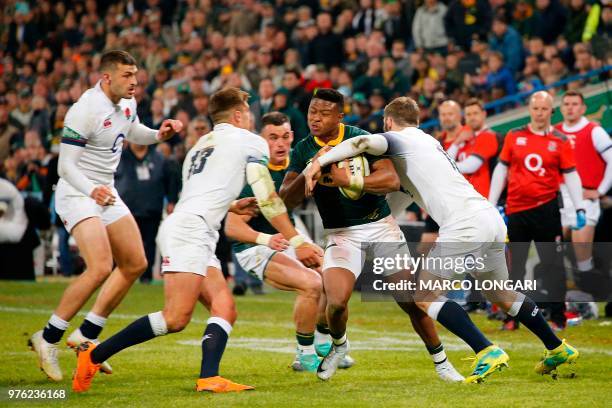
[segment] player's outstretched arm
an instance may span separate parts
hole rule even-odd
[[[126,139],[130,142],[141,145],[148,145],[162,142],[171,138],[176,133],[180,132],[183,128],[182,122],[178,120],[167,119],[162,122],[159,130],[152,129],[148,127],[136,120],[131,126]]]
[[[507,182],[508,166],[500,161],[496,166],[492,176],[490,190],[488,199],[495,207],[498,202],[502,192],[505,187]]]
[[[272,235],[259,232],[251,228],[247,223],[251,217],[238,215],[233,213],[228,213],[225,225],[225,233],[228,238],[241,242],[257,244],[267,246],[274,250],[283,251],[287,249],[290,243],[280,234]]]
[[[289,219],[285,205],[275,190],[274,184],[267,167],[258,162],[249,162],[246,167],[247,180],[253,191],[257,200],[261,212],[274,228],[282,234],[296,250],[296,254],[301,262],[308,267],[314,267],[319,266],[321,257],[323,253],[321,249],[316,245],[307,243],[304,239],[296,230]]]

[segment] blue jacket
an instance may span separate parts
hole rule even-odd
[[[522,40],[520,34],[513,27],[508,26],[506,31],[501,38],[494,35],[489,38],[489,43],[491,50],[499,52],[504,55],[505,65],[513,74],[522,69],[524,54]]]
[[[504,66],[499,71],[490,73],[487,76],[487,81],[486,83],[487,89],[496,88],[501,88],[505,90],[506,95],[511,95],[517,93],[517,86],[512,74],[508,68]]]

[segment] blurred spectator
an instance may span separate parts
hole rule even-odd
[[[489,54],[488,64],[489,68],[489,72],[486,78],[485,86],[490,90],[495,88],[504,90],[505,95],[511,95],[516,93],[516,83],[511,72],[505,64],[503,55],[497,52],[493,52]]]
[[[29,50],[33,49],[39,36],[37,32],[36,27],[32,20],[33,15],[27,2],[23,1],[20,1],[15,4],[14,13],[14,18],[9,25],[7,46],[7,50],[11,55],[15,56],[18,52],[23,51],[24,47]]]
[[[485,39],[490,29],[492,18],[492,11],[488,0],[452,0],[449,4],[445,19],[445,27],[447,35],[453,39],[454,44],[465,50],[469,50],[473,39]]]
[[[14,137],[19,133],[19,129],[12,125],[9,121],[8,102],[4,96],[0,96],[0,171],[4,167],[3,163],[9,156],[11,144]]]
[[[318,33],[312,40],[310,51],[310,63],[319,64],[323,64],[328,68],[332,66],[340,66],[343,61],[343,44],[340,36],[332,32],[332,24],[333,22],[331,14],[323,12],[316,17],[316,22]]]
[[[289,103],[294,107],[300,111],[306,117],[310,100],[310,95],[305,90],[302,85],[302,80],[300,71],[296,68],[291,68],[286,70],[283,76],[282,86],[288,91]]]
[[[565,39],[571,43],[578,42],[582,40],[583,33],[585,29],[588,15],[588,12],[585,0],[570,0],[568,13],[567,24],[563,32]]]
[[[565,29],[567,20],[567,9],[557,0],[535,0],[535,10],[533,16],[533,35],[541,38],[545,44],[552,44]]]
[[[19,92],[18,97],[18,105],[11,111],[10,116],[10,120],[12,124],[16,127],[23,133],[29,125],[33,115],[34,114],[32,104],[32,94],[30,88],[24,88]]]
[[[375,20],[375,10],[373,6],[374,0],[359,0],[359,9],[355,15],[352,21],[352,27],[355,32],[359,32],[363,33],[367,36],[369,36],[374,28]]]
[[[502,53],[507,66],[513,75],[517,73],[522,68],[523,60],[523,47],[522,40],[518,32],[512,27],[508,25],[506,17],[502,16],[497,16],[493,19],[492,32],[489,40],[490,50]]]
[[[129,143],[127,149],[123,150],[120,162],[115,175],[115,186],[121,197],[130,210],[136,221],[142,237],[148,265],[140,280],[146,283],[152,281],[152,269],[155,262],[156,245],[155,241],[165,205],[167,213],[172,213],[174,206],[178,199],[180,184],[180,173],[175,162],[165,159],[157,152],[153,146],[143,146]]]
[[[412,29],[412,33],[414,44],[417,49],[422,49],[428,52],[439,52],[446,55],[448,44],[448,39],[444,27],[444,18],[447,12],[447,8],[445,4],[438,2],[438,0],[425,0],[424,4],[417,9],[413,22]]]
[[[288,101],[289,97],[288,91],[282,87],[274,93],[273,102],[271,111],[278,111],[288,116],[294,133],[294,140],[292,144],[292,148],[298,142],[309,134],[309,132],[305,118],[297,109],[290,105]]]
[[[250,108],[255,120],[255,128],[258,132],[261,128],[261,118],[267,113],[272,111],[273,99],[275,88],[271,78],[264,78],[259,82],[258,95],[256,100],[250,104]]]

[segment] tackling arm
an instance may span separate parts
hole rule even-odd
[[[371,155],[378,156],[382,155],[388,150],[388,143],[385,137],[379,134],[368,135],[358,136],[344,141],[334,147],[328,152],[324,154],[317,159],[320,167],[324,167],[332,163],[338,162],[363,153],[367,153]]]

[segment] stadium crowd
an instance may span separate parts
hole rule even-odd
[[[323,87],[337,88],[345,97],[345,122],[372,132],[382,131],[382,114],[385,104],[398,95],[412,96],[422,107],[421,121],[439,117],[438,106],[448,98],[463,104],[472,96],[488,102],[510,95],[537,90],[575,74],[583,74],[611,63],[612,3],[587,0],[487,0],[418,1],[376,0],[285,0],[265,1],[243,0],[126,0],[109,2],[92,0],[35,1],[5,1],[0,26],[0,176],[13,183],[25,198],[26,210],[34,228],[43,229],[47,223],[39,208],[52,209],[53,187],[57,181],[57,157],[65,113],[84,91],[95,85],[101,52],[111,49],[125,49],[139,60],[137,99],[139,120],[155,129],[165,118],[176,118],[188,125],[182,132],[150,153],[125,148],[124,155],[152,155],[150,160],[164,162],[164,172],[156,175],[168,188],[155,194],[171,204],[176,200],[179,168],[187,150],[211,127],[207,108],[211,93],[228,86],[236,86],[251,93],[251,105],[256,131],[265,112],[280,111],[290,117],[296,142],[308,135],[306,113],[313,90]],[[51,217],[60,232],[60,250],[69,251],[67,234],[51,210]],[[608,76],[604,74],[568,83],[566,89],[575,89]],[[162,215],[158,204],[134,216],[155,220]],[[66,275],[72,273],[70,261],[59,268]],[[516,107],[512,101],[489,114]],[[33,234],[30,245],[37,246],[37,236]]]

